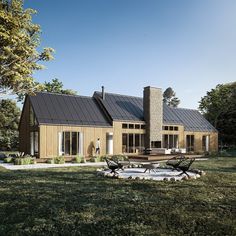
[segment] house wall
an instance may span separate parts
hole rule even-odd
[[[29,99],[26,99],[24,106],[22,111],[21,118],[19,126],[19,150],[20,152],[24,152],[27,154],[31,153],[30,152],[30,115],[30,106]]]
[[[167,126],[169,125],[176,126],[178,127],[178,131],[162,130],[162,134],[175,134],[179,135],[179,148],[186,148],[186,136],[189,135],[194,135],[194,151],[197,152],[201,152],[205,151],[202,149],[202,137],[208,135],[209,135],[210,139],[209,146],[209,151],[211,152],[218,151],[218,132],[197,132],[191,131],[193,132],[188,131],[184,131],[184,126],[172,124],[163,124]]]
[[[122,134],[125,133],[130,134],[128,133],[141,134],[145,134],[145,130],[143,129],[123,129],[122,126],[123,123],[130,124],[145,124],[144,122],[140,123],[141,122],[127,122],[115,121],[113,122],[114,132],[113,137],[114,143],[113,148],[114,146],[114,154],[121,154],[122,152]]]
[[[49,158],[54,157],[59,155],[59,132],[72,131],[79,132],[83,133],[83,155],[88,156],[94,155],[97,138],[100,138],[100,142],[101,146],[100,154],[102,155],[106,154],[106,137],[107,133],[112,132],[113,132],[113,128],[87,127],[74,126],[52,125],[40,125],[39,132],[39,141],[40,145],[39,152],[39,157],[42,158]]]
[[[212,152],[218,151],[218,133],[216,132],[193,132],[185,131],[184,134],[184,143],[186,143],[186,135],[194,135],[194,151],[197,152],[203,152],[204,150],[202,148],[202,137],[206,135],[209,135],[210,139],[209,146],[209,151]]]

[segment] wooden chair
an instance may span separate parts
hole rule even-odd
[[[110,160],[107,158],[105,158],[108,168],[111,170],[111,173],[117,173],[116,170],[121,169],[122,169],[123,165],[121,165],[121,164],[116,162],[112,160]]]
[[[168,160],[166,163],[167,166],[171,166],[172,167],[172,171],[176,170],[178,171],[179,169],[178,168],[182,161],[188,159],[184,156],[182,155],[178,155]]]
[[[182,176],[180,175],[185,174],[189,177],[188,173],[187,172],[192,164],[195,160],[195,158],[191,159],[189,159],[181,160],[183,161],[179,164],[178,169],[182,171],[183,172],[178,175],[178,176]]]

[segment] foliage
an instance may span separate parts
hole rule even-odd
[[[76,156],[74,162],[75,163],[85,163],[86,161],[85,157],[80,155],[78,156]]]
[[[95,168],[81,167],[59,168],[15,171],[11,171],[0,168],[1,191],[0,198],[0,235],[220,235],[236,235],[235,201],[236,197],[235,187],[236,181],[235,158],[219,158],[206,161],[197,161],[193,164],[195,168],[206,171],[206,176],[194,180],[179,182],[161,182],[142,180],[128,180],[97,177]]]
[[[230,145],[236,145],[236,135],[235,137],[236,129],[236,82],[232,83],[226,84],[219,84],[215,88],[208,92],[206,96],[202,97],[199,103],[199,109],[210,123],[219,131],[219,136],[222,143]]]
[[[39,61],[48,61],[53,59],[52,54],[54,50],[51,48],[44,48],[42,52],[38,52],[37,49],[40,44],[40,38],[41,30],[39,25],[32,22],[32,15],[36,13],[36,11],[31,9],[23,9],[23,0],[5,0],[0,2],[0,93],[5,93],[9,91],[17,94],[22,93],[32,93],[36,90],[40,89],[40,85],[34,81],[33,75],[33,71],[43,69],[42,65],[38,64]]]
[[[0,146],[1,150],[5,151],[10,150],[16,150],[18,147],[18,127],[20,116],[20,109],[19,109],[14,101],[9,99],[4,99],[0,100]]]
[[[76,95],[77,93],[76,91],[69,89],[65,89],[63,88],[64,86],[62,82],[61,82],[56,78],[57,79],[52,79],[52,81],[50,82],[46,82],[45,80],[44,84],[41,84],[40,92],[41,91],[43,91],[53,93],[63,94]],[[23,93],[19,94],[18,95],[17,101],[23,101],[25,96],[25,94]]]
[[[17,165],[23,165],[36,164],[35,162],[35,158],[33,158],[29,156],[26,156],[24,157],[15,158],[14,160],[14,164]]]
[[[54,160],[54,164],[64,164],[65,163],[65,159],[64,156],[57,156],[59,157],[54,157],[53,160]]]
[[[45,162],[48,164],[55,164],[54,161],[54,159],[49,159]]]
[[[89,160],[92,162],[104,162],[106,158],[107,158],[109,157],[105,155],[101,156],[97,155],[99,156],[94,156]]]
[[[76,95],[77,93],[77,92],[70,89],[63,89],[63,83],[61,82],[56,78],[51,80],[53,81],[51,82],[46,82],[45,80],[44,85],[44,91],[55,93],[66,94],[72,95]]]
[[[176,97],[176,93],[174,91],[171,87],[169,87],[164,91],[163,96],[163,102],[169,106],[172,107],[178,107],[178,106],[180,102],[180,100]]]
[[[113,155],[111,158],[112,160],[117,162],[120,161],[129,161],[129,158],[125,155]]]
[[[14,158],[12,157],[8,157],[4,158],[3,162],[4,160],[4,163],[10,163],[14,162]]]

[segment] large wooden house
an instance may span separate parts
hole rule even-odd
[[[33,155],[40,158],[49,158],[62,155],[71,157],[77,155],[89,156],[94,154],[96,140],[99,138],[101,146],[101,155],[108,154],[112,154],[131,153],[135,154],[142,153],[144,149],[156,148],[160,148],[168,150],[173,149],[186,149],[187,152],[195,152],[216,151],[218,148],[218,132],[197,110],[177,108],[172,108],[162,103],[162,92],[160,88],[145,87],[143,98],[110,93],[100,92],[94,92],[92,97],[58,94],[42,92],[38,93],[34,96],[27,96],[25,100],[22,113],[19,127],[20,141],[20,151]]]

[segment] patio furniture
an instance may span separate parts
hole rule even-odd
[[[167,166],[171,166],[172,167],[172,171],[176,170],[178,171],[179,169],[178,168],[182,161],[188,159],[184,156],[182,155],[178,155],[168,160],[166,163]]]
[[[146,163],[142,164],[143,168],[145,168],[144,174],[145,173],[148,171],[149,171],[149,174],[152,170],[155,174],[156,172],[156,168],[160,167],[159,166],[159,163]]]
[[[108,168],[111,170],[111,173],[117,173],[116,170],[122,169],[123,165],[112,160],[110,160],[107,158],[105,158]]]
[[[181,160],[183,161],[179,164],[178,169],[182,171],[183,172],[178,175],[178,176],[182,176],[180,175],[185,174],[189,177],[188,173],[187,172],[192,164],[195,160],[195,158],[191,159],[189,159]]]

